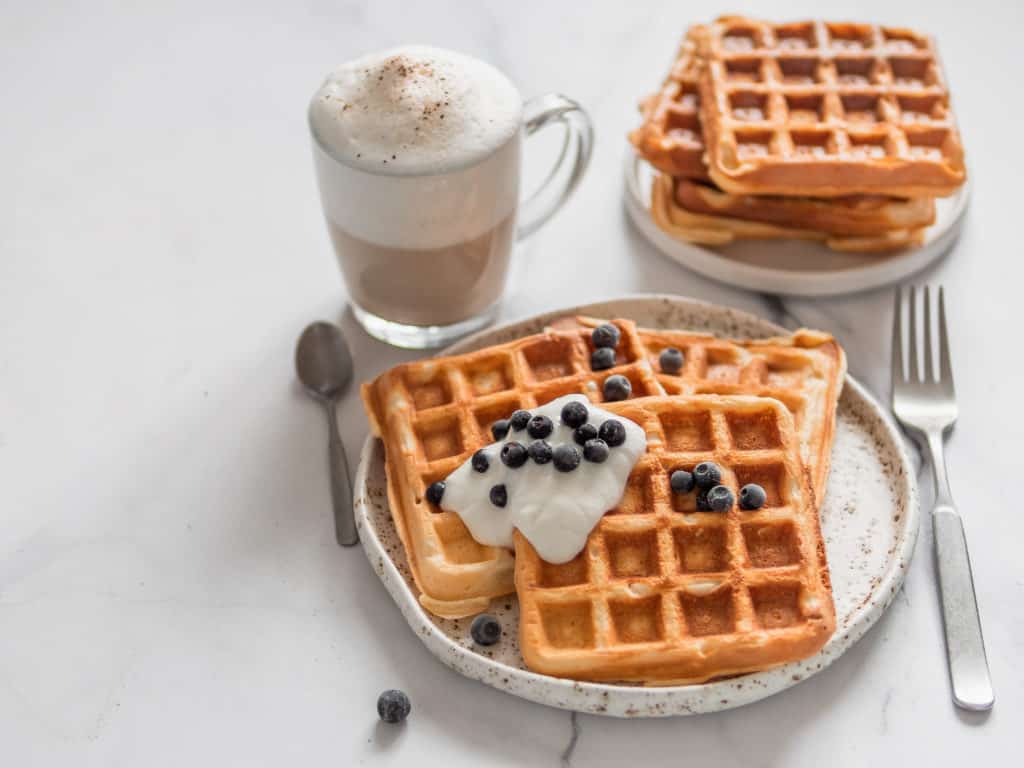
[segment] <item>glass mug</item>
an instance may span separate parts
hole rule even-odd
[[[579,104],[559,94],[547,94],[522,105],[521,126],[503,144],[468,166],[457,166],[430,173],[384,173],[357,166],[329,148],[317,132],[310,107],[310,124],[315,166],[324,214],[356,318],[369,334],[392,345],[409,348],[428,348],[442,345],[493,322],[504,289],[514,242],[535,232],[563,205],[579,182],[589,162],[593,140],[591,122]],[[555,166],[539,189],[526,200],[519,201],[522,139],[551,124],[565,125],[565,138]]]

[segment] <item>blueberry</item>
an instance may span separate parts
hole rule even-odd
[[[711,511],[725,512],[731,509],[734,504],[734,497],[732,492],[728,487],[721,485],[716,485],[707,491],[706,496],[707,505]]]
[[[721,479],[721,470],[719,466],[712,462],[703,462],[694,467],[693,474],[696,485],[701,489],[706,490],[720,483]]]
[[[593,424],[585,423],[576,428],[573,433],[574,442],[582,446],[588,441],[598,437],[598,429]]]
[[[535,415],[529,421],[527,427],[527,431],[530,436],[537,439],[542,439],[547,437],[553,432],[553,423],[547,416],[539,415]]]
[[[481,614],[474,619],[471,625],[470,631],[473,641],[479,645],[488,646],[493,645],[499,641],[501,636],[501,624],[495,616],[488,614]]]
[[[609,419],[602,423],[597,435],[611,447],[617,447],[623,444],[626,438],[626,431],[624,426],[619,420],[613,419]]]
[[[521,431],[526,427],[532,415],[527,411],[519,409],[513,412],[509,419],[511,429],[515,431]]]
[[[696,507],[697,511],[702,511],[706,512],[711,510],[708,500],[708,489],[703,489],[698,491],[696,498]]]
[[[502,419],[493,423],[491,427],[491,432],[495,441],[502,441],[507,435],[510,428],[510,423],[508,419]]]
[[[610,449],[605,441],[598,438],[587,441],[583,448],[583,457],[588,461],[595,463],[603,463],[608,457],[610,453]]]
[[[557,446],[553,452],[553,462],[556,469],[562,472],[570,472],[578,467],[581,458],[579,449],[571,444],[565,443]]]
[[[693,475],[689,472],[684,470],[675,470],[670,477],[670,484],[671,490],[675,493],[683,494],[688,493],[694,488],[695,483]]]
[[[517,468],[522,466],[526,461],[528,457],[526,448],[521,443],[514,441],[509,441],[502,446],[500,456],[502,463],[511,468]]]
[[[440,505],[446,486],[445,481],[438,481],[431,484],[426,491],[426,497],[429,502],[435,505]]]
[[[741,508],[747,510],[754,510],[759,509],[764,506],[767,500],[766,492],[762,486],[751,483],[743,486],[740,491],[739,499]]]
[[[529,457],[536,463],[542,465],[551,462],[553,452],[550,444],[543,440],[535,440],[528,446],[527,450]]]
[[[574,429],[587,422],[589,415],[586,405],[578,401],[571,401],[563,407],[560,415],[562,423],[569,427]]]
[[[615,350],[609,347],[600,347],[595,349],[591,356],[591,366],[592,370],[597,371],[609,369],[615,365]]]
[[[499,484],[491,487],[489,494],[489,498],[492,504],[498,507],[505,507],[508,499],[507,489],[504,484]]]
[[[619,401],[627,399],[630,396],[632,387],[629,379],[622,375],[617,374],[609,377],[605,380],[603,387],[604,398],[609,401]]]
[[[659,364],[662,372],[669,374],[678,374],[682,368],[684,363],[684,357],[682,352],[678,348],[670,347],[663,350],[659,356]]]
[[[621,333],[618,327],[609,323],[605,323],[596,327],[592,333],[592,341],[595,347],[602,348],[613,348],[617,346],[620,339]]]
[[[390,689],[380,694],[377,703],[377,709],[380,719],[385,722],[393,724],[403,722],[411,712],[411,704],[407,695],[400,690]]]
[[[487,471],[489,467],[489,459],[486,453],[482,448],[474,453],[471,460],[471,464],[474,470],[480,473],[483,473]]]

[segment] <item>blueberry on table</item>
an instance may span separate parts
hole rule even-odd
[[[619,328],[607,322],[596,327],[593,331],[591,336],[594,346],[598,348],[613,348],[617,346],[619,342],[621,334]]]
[[[710,511],[725,512],[731,509],[734,504],[734,497],[732,492],[728,487],[721,485],[716,485],[707,491],[706,500]]]
[[[569,472],[575,470],[580,463],[581,457],[579,449],[575,446],[571,444],[565,443],[557,446],[553,452],[553,463],[556,469],[562,472]]]
[[[474,453],[471,459],[471,464],[474,470],[480,473],[483,473],[487,471],[489,467],[489,459],[486,453],[482,448]]]
[[[670,484],[671,490],[675,493],[683,494],[688,493],[693,490],[695,483],[692,473],[685,470],[675,470],[670,476]]]
[[[591,424],[585,423],[576,428],[573,433],[574,442],[582,446],[588,441],[598,437],[598,428]]]
[[[544,464],[549,463],[552,459],[553,452],[550,444],[543,440],[536,440],[531,442],[527,449],[529,457],[537,464]]]
[[[531,415],[528,411],[519,409],[513,412],[509,419],[511,429],[515,431],[520,431],[525,429],[531,417]]]
[[[411,711],[411,703],[407,695],[399,690],[392,689],[384,691],[378,698],[377,705],[378,715],[382,721],[393,724],[400,723],[408,717]]]
[[[683,353],[678,348],[670,347],[663,350],[659,356],[659,364],[662,372],[670,374],[677,374],[681,371],[684,361]]]
[[[492,486],[489,492],[489,498],[492,504],[498,507],[505,507],[508,499],[507,489],[504,484],[499,484]]]
[[[445,481],[438,481],[431,484],[426,491],[426,497],[429,502],[435,505],[440,505],[446,486]]]
[[[491,431],[493,437],[495,441],[503,440],[508,434],[510,427],[510,423],[508,419],[500,419],[492,424]]]
[[[613,419],[609,419],[602,423],[598,431],[598,435],[609,447],[617,447],[623,444],[626,438],[626,431],[624,426],[619,420]]]
[[[578,401],[571,401],[563,407],[560,415],[562,423],[569,427],[574,429],[587,422],[589,415],[586,405]]]
[[[706,490],[720,483],[722,475],[720,467],[716,464],[712,462],[703,462],[694,467],[693,474],[696,485],[701,489]]]
[[[527,431],[530,436],[536,439],[542,439],[547,437],[552,433],[554,426],[550,418],[542,415],[534,415],[527,424]]]
[[[629,379],[619,373],[606,378],[603,387],[604,398],[609,401],[619,401],[627,399],[631,393],[632,387]]]
[[[615,350],[609,347],[600,347],[595,349],[591,356],[591,368],[596,371],[605,370],[614,366],[615,362]]]
[[[745,510],[754,510],[759,509],[765,505],[767,500],[767,496],[763,487],[757,484],[752,483],[743,486],[740,491],[739,499],[741,508]]]
[[[527,460],[528,456],[526,448],[520,443],[515,441],[509,441],[503,445],[500,452],[500,456],[502,463],[511,468],[520,468]]]
[[[501,636],[501,624],[495,616],[488,614],[481,614],[476,617],[471,624],[470,631],[473,641],[479,645],[488,646],[493,645],[498,642]]]
[[[583,458],[588,461],[594,463],[603,463],[611,453],[607,443],[599,437],[588,441],[584,444],[583,451]]]

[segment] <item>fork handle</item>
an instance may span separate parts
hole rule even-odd
[[[957,706],[969,710],[982,711],[991,709],[994,699],[985,650],[964,529],[960,516],[952,505],[938,504],[933,511],[936,564],[944,625],[947,655],[954,700]]]

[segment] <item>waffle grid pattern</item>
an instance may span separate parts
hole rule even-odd
[[[828,636],[808,628],[808,622],[829,629],[831,594],[818,525],[790,416],[780,404],[749,397],[694,397],[681,402],[665,398],[607,405],[610,410],[640,423],[648,434],[648,452],[635,470],[622,503],[602,519],[582,554],[566,565],[545,564],[523,537],[516,537],[517,584],[524,628],[520,644],[530,667],[555,674],[614,680],[701,679],[734,672],[731,656],[742,646],[745,664],[761,667],[786,660],[795,645],[803,648],[809,634]],[[676,468],[689,470],[702,461],[713,461],[723,468],[723,482],[738,496],[740,486],[754,481],[766,488],[769,503],[759,511],[695,512],[695,493],[671,494],[668,477]],[[774,637],[765,647],[784,658],[765,658],[755,650],[765,632]]]
[[[734,193],[835,194],[880,191],[895,195],[949,193],[964,180],[962,148],[949,105],[949,96],[932,40],[913,31],[868,25],[810,22],[775,25],[743,18],[724,18],[704,30],[699,51],[705,62],[700,94],[711,176],[722,188]],[[808,176],[806,167],[829,169],[819,179]]]
[[[614,368],[597,372],[590,368],[591,329],[601,321],[581,318],[567,321],[568,328],[551,331],[476,352],[437,360],[418,361],[394,368],[364,387],[363,394],[373,429],[385,442],[390,506],[426,607],[441,616],[469,615],[484,610],[491,598],[513,592],[512,556],[507,550],[477,544],[457,514],[441,510],[424,499],[427,486],[451,473],[482,446],[491,442],[490,425],[519,408],[529,409],[570,393],[582,393],[601,404],[603,380],[616,373],[630,379],[633,399],[671,394],[740,393],[779,398],[793,412],[807,446],[807,460],[823,484],[828,468],[831,416],[842,375],[841,353],[827,354],[822,350],[838,350],[829,337],[809,337],[806,348],[788,347],[779,340],[741,344],[696,334],[639,330],[629,321],[615,321],[622,333]],[[655,373],[659,352],[669,345],[683,349],[687,364],[678,375]]]

